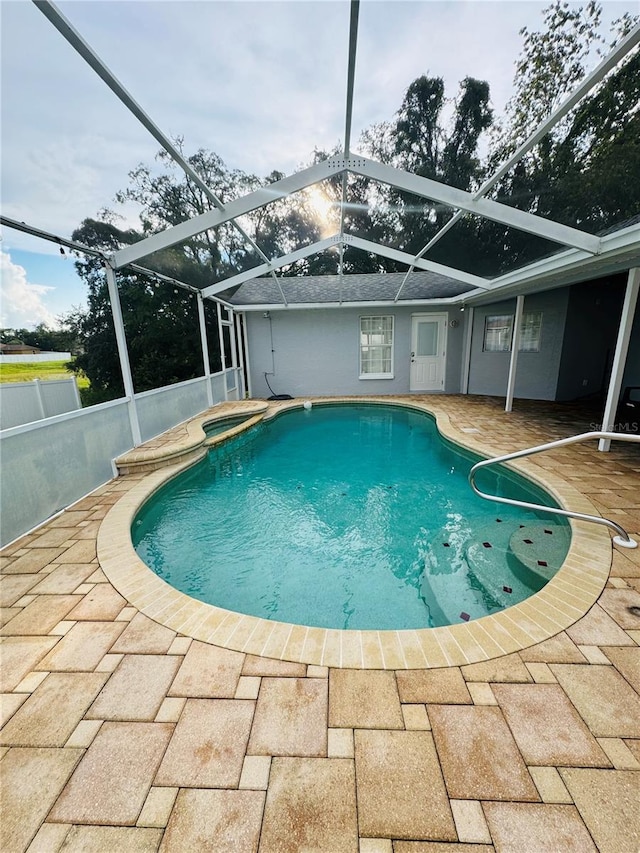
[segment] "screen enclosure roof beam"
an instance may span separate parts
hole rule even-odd
[[[268,263],[262,264],[202,289],[202,296],[210,297],[231,287],[236,287],[249,280],[257,278],[302,259],[339,245],[340,238],[338,234],[301,248],[289,254],[273,259]]]
[[[479,276],[424,259],[419,259],[414,263],[418,269],[437,273],[450,278],[485,290],[491,288],[491,282]],[[354,236],[344,235],[344,240],[346,244],[380,256],[385,257],[407,264],[414,262],[414,257],[402,251]]]
[[[582,249],[592,254],[598,254],[600,242],[598,237],[498,202],[483,198],[475,199],[473,194],[426,178],[417,176],[396,168],[362,157],[350,159],[346,168],[355,173],[419,196],[495,221],[502,224],[570,247]]]
[[[85,61],[106,84],[124,105],[183,170],[188,177],[201,189],[216,208],[224,211],[224,204],[197,173],[174,144],[159,128],[71,24],[50,0],[32,0],[36,6]],[[242,226],[234,221],[232,224],[248,244],[267,262],[268,258]]]
[[[114,266],[118,268],[153,253],[185,241],[198,234],[211,228],[215,228],[231,220],[299,191],[320,181],[341,170],[330,169],[326,160],[272,183],[226,204],[225,210],[210,210],[120,250],[114,254]]]
[[[264,275],[275,269],[281,268],[299,260],[321,252],[333,247],[346,245],[409,265],[414,258],[405,252],[354,236],[337,234],[275,259],[268,264],[259,265],[234,276],[202,289],[202,296],[208,297]],[[415,263],[418,269],[440,274],[483,290],[489,289],[492,284],[489,280],[430,261],[421,259]]]
[[[543,120],[523,143],[514,152],[473,194],[475,198],[481,198],[506,174],[563,118],[640,42],[640,24],[624,37],[598,65],[567,97],[564,101]],[[454,214],[415,257],[418,259],[424,256],[464,215],[464,211],[457,210]]]

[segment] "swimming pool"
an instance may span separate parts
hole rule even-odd
[[[133,521],[132,536],[138,554],[162,579],[191,596],[226,609],[291,623],[334,628],[393,629],[429,627],[474,619],[516,603],[540,589],[561,564],[569,544],[568,526],[548,518],[479,500],[466,483],[467,472],[477,457],[440,437],[432,417],[422,412],[394,406],[341,404],[287,412],[212,449],[207,458],[166,485],[144,505]],[[542,491],[514,473],[485,474],[484,487],[502,494],[540,502]],[[531,548],[546,559],[524,561],[520,552]]]

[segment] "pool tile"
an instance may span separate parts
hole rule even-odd
[[[407,630],[399,633],[402,646],[403,656],[408,669],[423,668],[428,664],[423,649],[416,631]]]
[[[479,647],[483,650],[486,659],[502,655],[505,653],[504,647],[498,644],[496,640],[485,628],[482,620],[472,620],[466,625],[469,635],[475,639]]]
[[[372,669],[384,669],[384,659],[382,650],[380,644],[379,636],[378,632],[372,631],[362,631],[361,635],[363,659],[365,667]]]
[[[274,758],[265,806],[259,853],[298,853],[303,850],[314,851],[326,850],[332,853],[358,853],[358,835],[354,767],[353,761],[345,759],[305,758]]]
[[[552,664],[551,669],[571,701],[595,737],[640,737],[640,697],[620,674],[611,666],[568,664]]]
[[[7,636],[18,636],[45,635],[60,621],[65,618],[78,602],[81,597],[72,595],[40,595],[30,604],[0,629],[0,634]]]
[[[537,801],[539,797],[509,729],[499,708],[490,706],[430,705],[428,711],[437,748],[449,795],[454,798]]]
[[[569,853],[599,853],[574,806],[567,805],[518,803],[497,803],[489,802],[483,804],[484,810],[495,847],[496,853],[505,851],[528,850]]]
[[[115,853],[155,853],[162,836],[162,830],[153,828],[116,827],[112,826],[73,826],[67,835],[59,853]]]
[[[124,628],[124,624],[111,622],[79,622],[64,636],[46,657],[41,660],[37,668],[60,671],[91,671],[96,668]]]
[[[400,698],[403,703],[422,703],[471,704],[472,700],[459,668],[449,668],[445,669],[414,670],[397,673],[397,681]]]
[[[298,625],[294,625],[286,643],[282,651],[282,657],[288,661],[297,661],[302,659],[303,651],[308,629],[306,626]]]
[[[329,676],[329,725],[333,727],[346,728],[402,729],[404,725],[395,675],[391,672],[380,670],[339,670],[331,669]]]
[[[267,676],[290,677],[305,677],[307,668],[305,664],[266,658],[253,655],[246,655],[242,669],[242,676]]]
[[[356,730],[355,735],[355,746],[359,827],[362,836],[442,840],[456,840],[456,831],[431,733],[426,731],[386,731]]]
[[[569,637],[577,644],[602,646],[609,645],[617,646],[632,645],[633,642],[617,624],[599,605],[595,604],[586,615],[567,630]]]
[[[160,847],[160,853],[182,853],[187,850],[203,853],[219,853],[227,850],[239,853],[255,853],[257,849],[265,793],[259,791],[181,790],[178,796]]]
[[[431,628],[427,630],[421,630],[417,632],[417,637],[425,658],[427,666],[435,668],[447,666],[447,658],[442,648],[436,639],[435,634]]]
[[[323,678],[328,679],[329,675],[329,668],[324,666],[309,664],[307,668],[306,676],[310,678]]]
[[[153,721],[180,665],[180,658],[174,656],[145,654],[146,655],[125,655],[116,670],[86,713],[87,719]]]
[[[183,696],[201,698],[232,698],[235,693],[244,662],[244,654],[225,649],[195,640],[190,646],[169,692],[169,696]]]
[[[363,656],[361,632],[357,631],[341,631],[341,666],[348,668],[357,668],[362,667]]]
[[[290,678],[283,679],[263,677],[247,751],[255,755],[313,756],[326,755],[327,743],[327,683],[324,679]]]
[[[610,763],[593,736],[559,685],[555,684],[496,684],[493,690],[522,755],[527,765],[557,766],[561,765],[606,767]]]
[[[47,747],[63,746],[82,718],[87,708],[103,686],[107,676],[93,673],[51,673],[28,699],[20,709],[0,732],[0,744],[10,746]]]
[[[33,637],[12,637],[2,640],[0,647],[0,655],[2,663],[0,670],[0,692],[11,692],[20,682],[59,641],[57,637],[35,636]]]
[[[433,629],[436,634],[437,639],[447,658],[448,666],[459,666],[470,662],[456,637],[459,635],[458,626],[451,626],[457,630],[453,631],[448,627]]]
[[[491,682],[529,682],[533,680],[531,674],[524,665],[518,654],[509,654],[487,661],[473,664],[460,668],[465,681]]]
[[[321,660],[318,662],[323,665],[331,667],[339,667],[342,665],[341,658],[341,638],[340,640],[341,631],[328,629],[324,632],[325,636]]]
[[[0,824],[0,849],[4,851],[22,851],[26,849],[82,756],[82,749],[32,748],[13,748],[5,755],[1,764],[3,785],[2,808],[2,820]]]
[[[397,631],[379,631],[379,639],[384,662],[384,669],[406,669],[406,663]]]
[[[161,625],[138,611],[129,622],[125,630],[120,636],[111,650],[116,653],[163,654],[168,651],[176,636],[175,632]]]
[[[234,787],[238,785],[254,710],[254,703],[247,700],[209,699],[188,699],[176,727],[155,779],[155,784],[162,786],[193,787]]]

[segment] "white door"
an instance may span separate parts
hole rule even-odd
[[[429,315],[414,315],[412,319],[410,391],[444,391],[444,381],[446,345],[447,314],[431,314]]]

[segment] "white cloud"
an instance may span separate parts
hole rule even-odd
[[[58,327],[56,320],[44,303],[42,297],[55,288],[48,286],[31,283],[27,280],[26,270],[21,266],[13,263],[8,253],[0,251],[0,325],[5,328],[23,328],[34,327],[40,323],[44,323],[51,327]]]

